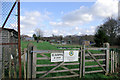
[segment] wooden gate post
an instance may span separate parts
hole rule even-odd
[[[113,59],[112,61],[113,57],[113,51],[109,52],[111,53],[111,74],[113,70],[113,65],[112,67],[113,63]]]
[[[37,56],[37,53],[35,53],[33,52],[33,61],[32,59],[33,63],[33,65],[32,69],[33,67],[32,71],[33,75],[32,73],[32,78],[36,78],[36,66],[37,58],[36,60]],[[35,45],[33,48],[33,51],[35,51],[36,49]]]
[[[24,52],[24,57],[23,55],[24,59],[23,57],[24,65],[24,77],[26,80],[26,51],[27,49],[25,47]]]
[[[85,76],[85,46],[84,44],[83,51],[83,76]]]
[[[117,72],[117,57],[118,59],[117,55],[118,56],[116,51],[115,54],[115,72]]]
[[[109,43],[106,43],[107,50],[106,51],[106,71],[105,75],[108,75],[109,71],[109,46],[110,48]]]
[[[115,63],[114,58],[114,54],[115,52],[113,50],[113,74],[114,72],[114,61]]]
[[[80,79],[82,76],[82,57],[83,59],[82,55],[82,51],[83,51],[81,46],[80,51],[80,63],[79,61],[80,65],[80,69],[79,67],[80,75]]]
[[[31,71],[32,67],[31,64],[32,66],[32,56],[31,52],[33,48],[33,44],[29,43],[31,44],[28,44],[27,49],[27,72],[26,70],[27,73],[26,78],[32,78],[32,69]]]

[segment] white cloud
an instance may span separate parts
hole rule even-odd
[[[75,30],[78,30],[79,28],[80,27],[75,27]]]
[[[31,12],[25,12],[24,16],[21,16],[21,32],[22,34],[26,34],[32,36],[32,34],[33,34],[35,29],[39,27],[40,28],[42,28],[40,27],[44,25],[42,24],[40,24],[46,20],[49,20],[50,19],[49,16],[50,13],[48,12],[43,13],[45,14],[41,14],[41,13],[37,11],[33,11]]]
[[[93,5],[91,9],[91,13],[94,14],[94,15],[97,19],[99,17],[100,18],[104,18],[112,16],[116,16],[118,12],[118,0],[97,0],[95,4]]]
[[[58,30],[52,30],[53,34],[58,34]]]
[[[94,20],[95,21],[97,19],[101,19],[101,20],[106,18],[109,17],[113,16],[117,16],[118,10],[118,0],[98,0],[90,7],[81,6],[80,8],[67,13],[64,13],[63,18],[62,16],[61,21],[57,22],[54,22],[56,21],[50,23],[50,25],[54,26],[57,27],[55,26],[61,27],[59,26],[63,27],[67,27],[76,26],[83,25]]]
[[[53,21],[49,22],[50,25],[56,28],[59,27],[64,28],[68,28],[69,30],[70,31],[65,31],[65,33],[60,32],[65,35],[70,34],[78,34],[76,35],[86,34],[90,35],[95,33],[96,28],[95,26],[91,26],[91,24],[89,27],[85,28],[83,28],[84,24],[86,24],[92,22],[101,21],[108,17],[114,16],[112,17],[117,17],[118,13],[118,0],[97,0],[91,7],[89,6],[90,7],[85,6],[81,6],[80,8],[67,13],[64,13],[60,20],[61,21]],[[59,34],[61,33],[59,32],[58,32]]]
[[[53,20],[53,21],[51,20],[53,16],[48,16],[52,14],[46,10],[45,9],[45,13],[43,14],[37,11],[27,12],[23,15],[25,16],[21,16],[21,29],[22,33],[26,34],[31,35],[34,33],[34,29],[41,26],[44,26],[45,29],[45,25],[40,23],[44,23],[46,21],[44,20],[49,20],[49,25],[54,27],[50,28],[52,29],[48,28],[43,31],[45,36],[51,36],[52,34],[59,35],[63,35],[78,34],[76,35],[88,34],[90,35],[95,33],[96,26],[95,28],[95,26],[91,26],[91,24],[89,27],[83,28],[84,24],[90,23],[90,22],[94,21],[94,22],[105,19],[106,18],[112,16],[117,16],[118,10],[118,0],[97,0],[91,7],[89,6],[90,7],[85,6],[81,6],[80,8],[67,13],[66,13],[63,11],[61,11],[62,17],[57,19],[58,20]],[[92,24],[95,25],[95,24],[96,23]]]

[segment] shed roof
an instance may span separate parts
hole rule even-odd
[[[14,31],[17,35],[18,32],[16,30],[8,28],[0,28],[0,30],[3,29],[1,30],[6,30],[10,32]]]

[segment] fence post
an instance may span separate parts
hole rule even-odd
[[[108,75],[109,71],[109,46],[110,48],[109,43],[106,43],[107,50],[106,51],[106,71],[105,75]]]
[[[8,61],[9,59],[8,63],[9,61],[9,78],[11,78],[11,48],[9,48]]]
[[[23,57],[24,63],[24,77],[26,80],[26,47],[24,50],[24,59]]]
[[[80,53],[80,69],[79,67],[80,71],[80,79],[82,76],[82,47],[79,49],[81,50]]]
[[[117,72],[117,60],[118,56],[117,58],[117,52],[115,52],[115,72]]]
[[[2,47],[2,52],[3,50],[2,55],[2,75],[1,73],[2,76],[0,77],[5,78],[5,59],[4,61],[5,57],[5,49],[6,48]]]
[[[112,64],[113,66],[113,59],[112,61],[113,57],[113,51],[111,51],[111,74],[113,70]]]
[[[114,72],[114,62],[115,62],[114,60],[115,56],[114,58],[115,52],[113,50],[113,74]]]
[[[32,65],[31,67],[32,63],[32,58],[31,60],[32,56],[31,52],[33,48],[33,44],[29,43],[31,44],[28,44],[27,49],[27,78],[32,78],[32,69],[31,71],[32,67]]]
[[[83,76],[85,76],[85,46],[84,44],[83,51]]]
[[[15,48],[15,52],[13,53],[15,53],[14,60],[14,78],[17,78],[17,73],[16,75],[17,71],[16,73],[17,61],[17,50]]]
[[[33,52],[33,73],[32,78],[36,78],[36,62],[37,58],[36,60],[37,56],[37,55],[38,54]],[[36,49],[35,45],[33,48],[33,51],[35,51]]]

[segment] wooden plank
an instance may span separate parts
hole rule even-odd
[[[98,64],[102,69],[106,72],[106,71],[102,65],[101,65],[99,61],[97,61],[97,59],[90,53],[91,52],[87,50],[89,54]]]
[[[75,75],[79,75],[76,73],[64,66],[60,66],[63,68],[69,71],[71,71],[69,72]]]
[[[70,70],[56,70],[49,73],[53,73],[64,72],[68,72]],[[36,74],[42,74],[48,72],[46,71],[40,71],[38,72],[37,70]],[[80,69],[78,68],[74,69],[69,69],[73,71],[78,71]]]
[[[37,60],[51,60],[51,58],[49,57],[37,57]],[[78,58],[80,58],[79,56]]]
[[[38,54],[39,52],[40,54],[43,53],[63,53],[65,51],[63,50],[37,50],[35,51],[30,51],[36,53]],[[73,51],[73,50],[72,49],[72,51]],[[79,51],[80,51],[80,50],[79,49]]]
[[[85,60],[85,62],[93,62],[95,60]],[[105,61],[105,59],[96,59],[99,61]]]
[[[112,64],[113,68],[113,74],[114,72],[114,50],[113,53],[113,66]]]
[[[117,52],[115,52],[115,70],[117,73]]]
[[[9,60],[8,58],[9,66],[9,78],[11,78],[11,48],[9,48],[9,52],[8,56]]]
[[[107,54],[103,53],[101,54],[91,54],[94,56],[105,56]],[[85,55],[86,57],[91,55],[88,54]]]
[[[63,53],[64,50],[38,50],[36,51],[32,51],[35,53]]]
[[[108,75],[109,71],[109,46],[110,48],[109,43],[106,43],[107,48],[106,53],[106,71],[105,75]]]
[[[96,67],[101,67],[98,65],[91,65],[89,66],[85,66],[85,68],[89,68]],[[105,66],[105,64],[104,64],[100,66]]]
[[[113,59],[112,61],[113,57],[112,59],[113,53],[113,51],[111,51],[111,74],[113,70],[112,64],[113,66]]]
[[[32,70],[31,72],[32,66],[32,57],[30,56],[32,56],[31,52],[33,49],[33,44],[31,43],[29,43],[27,47],[27,73],[26,78],[32,78]]]
[[[40,60],[44,60],[49,59],[50,61],[51,58],[43,54],[39,54],[44,57],[36,57],[38,61],[38,58]]]
[[[84,48],[87,50],[107,50],[107,48]]]
[[[37,60],[50,60],[52,58],[48,57],[37,57]]]
[[[80,69],[79,67],[80,75],[80,79],[82,76],[82,48],[81,46],[80,56],[80,60],[79,58],[80,62],[79,61],[80,64]]]
[[[40,65],[36,65],[36,67],[46,67],[53,66],[57,66],[59,64],[42,64]],[[65,63],[62,65],[79,65],[79,63]]]
[[[42,55],[40,56],[47,57],[47,56],[43,54],[39,54]]]
[[[2,69],[1,67],[2,71],[1,76],[3,78],[5,78],[5,60],[4,62],[5,56],[5,49],[6,48],[2,47],[3,54],[2,55],[2,60],[3,58],[2,65]]]
[[[16,55],[17,57],[17,52],[15,48],[14,50],[14,55],[15,53],[14,58],[14,78],[17,78],[17,69],[16,71],[17,65],[17,60]],[[17,47],[17,46],[16,45],[16,47]]]
[[[54,70],[64,64],[64,62],[61,63],[55,67],[53,68],[45,74],[40,77],[43,78],[44,77]]]
[[[33,71],[32,78],[36,78],[36,64],[37,58],[36,60],[37,54],[34,54],[33,52],[33,69],[32,73]],[[35,46],[34,48],[33,46],[33,51],[36,50]]]
[[[26,53],[26,47],[24,50],[24,59],[23,57],[24,65],[24,77],[26,80],[26,59],[25,61]]]
[[[76,77],[80,75],[69,75],[67,76],[62,76],[52,77],[40,78],[38,79],[49,79],[62,78],[67,78]]]
[[[95,71],[89,71],[85,72],[85,74],[92,73],[105,72],[102,70],[97,70]]]
[[[83,76],[85,76],[85,46],[84,44],[83,53]]]

